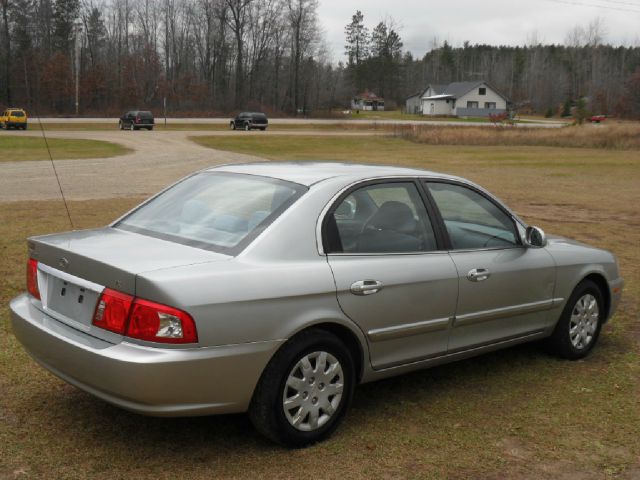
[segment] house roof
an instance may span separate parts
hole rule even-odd
[[[422,96],[424,93],[424,91],[422,90],[417,92],[416,92],[406,97],[405,100],[406,100],[410,99],[414,97],[418,97],[422,98]]]
[[[378,97],[375,93],[368,90],[365,90],[365,91],[355,96],[356,99],[360,99],[372,101],[384,101],[383,97]]]
[[[423,93],[426,92],[427,89],[431,88],[435,95],[437,95],[445,93],[447,86],[446,84],[429,84]]]

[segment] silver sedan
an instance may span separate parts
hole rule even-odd
[[[486,190],[461,178],[415,169],[330,163],[263,163],[217,167],[193,174],[161,192],[105,228],[30,238],[26,293],[11,301],[13,332],[36,361],[62,379],[106,401],[132,411],[159,416],[201,415],[247,411],[258,431],[289,447],[318,442],[332,433],[346,414],[356,385],[542,338],[556,355],[569,359],[583,358],[595,346],[603,323],[612,316],[621,298],[623,282],[612,253],[560,237],[546,238],[541,229],[528,225]]]

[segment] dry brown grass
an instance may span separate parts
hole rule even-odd
[[[570,126],[562,128],[531,128],[507,126],[496,126],[495,128],[449,127],[422,125],[415,125],[408,127],[395,129],[394,135],[412,141],[432,145],[510,146],[534,146],[615,149],[623,150],[640,149],[640,124],[633,124],[616,123],[612,124],[590,124],[579,126]]]

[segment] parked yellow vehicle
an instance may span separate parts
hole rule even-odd
[[[26,112],[22,109],[14,108],[10,108],[5,110],[0,117],[0,128],[3,128],[7,130],[11,128],[26,130],[27,128],[27,122],[28,118]]]

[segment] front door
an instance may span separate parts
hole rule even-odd
[[[373,368],[383,368],[444,354],[446,349],[456,303],[458,285],[457,274],[453,261],[437,240],[418,184],[412,180],[387,180],[367,183],[348,192],[330,210],[324,223],[323,237],[328,260],[336,282],[338,300],[342,310],[362,329],[368,340]]]
[[[440,213],[450,244],[450,254],[457,268],[459,279],[459,296],[448,351],[453,352],[542,332],[549,324],[549,311],[554,304],[555,265],[553,259],[544,248],[528,248],[522,245],[517,226],[512,216],[486,195],[468,186],[451,182],[427,182],[428,190]]]

